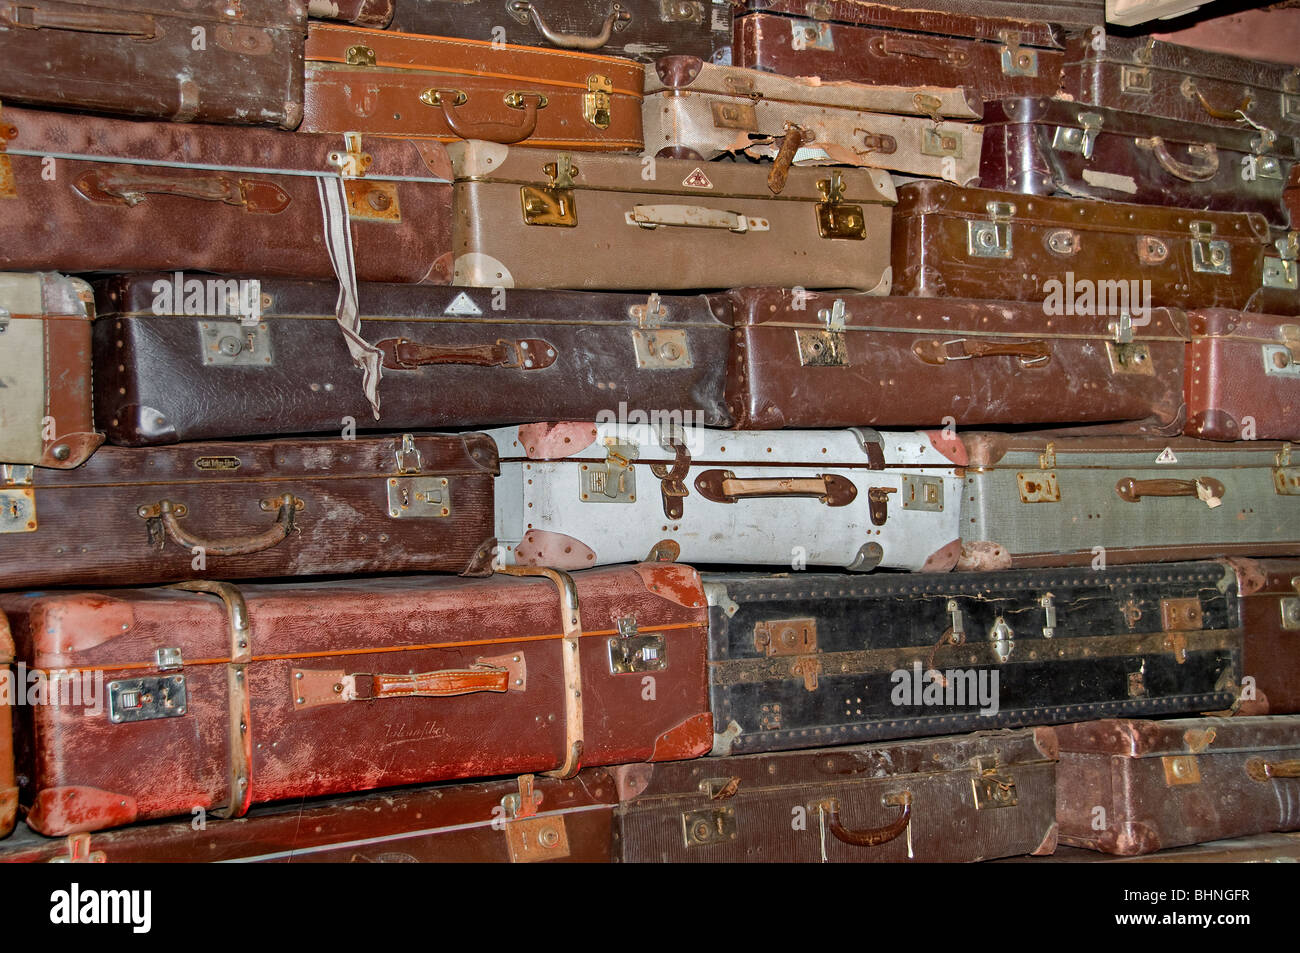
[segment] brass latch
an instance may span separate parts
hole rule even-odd
[[[1162,756],[1162,764],[1167,786],[1175,786],[1193,784],[1198,784],[1201,780],[1197,758],[1193,755]]]
[[[611,440],[607,445],[607,457],[604,463],[595,462],[583,463],[580,469],[580,498],[585,503],[633,503],[636,499],[635,470],[631,462],[639,456],[639,446],[633,445]]]
[[[64,856],[58,856],[51,858],[50,863],[106,863],[106,852],[91,849],[91,834],[87,833],[68,835],[67,842],[68,853]]]
[[[1300,231],[1292,231],[1275,242],[1279,257],[1264,257],[1262,287],[1296,290],[1300,283],[1297,276],[1297,261],[1300,244]]]
[[[589,124],[601,129],[607,129],[611,123],[611,109],[613,86],[610,78],[599,74],[592,74],[587,77],[587,91],[583,98],[583,117]]]
[[[1092,158],[1096,137],[1103,124],[1103,118],[1099,113],[1084,112],[1077,115],[1081,128],[1061,126],[1057,128],[1053,136],[1052,147],[1055,151],[1079,153],[1086,159]]]
[[[1012,258],[1012,229],[1011,220],[1017,211],[1015,205],[1007,202],[993,201],[986,204],[989,220],[972,220],[968,222],[968,255],[972,257],[991,258]]]
[[[1115,321],[1110,322],[1108,326],[1115,340],[1107,342],[1107,355],[1112,374],[1139,374],[1153,376],[1155,372],[1148,344],[1135,342],[1132,318],[1128,311],[1120,312]]]
[[[501,805],[507,820],[504,824],[510,863],[525,863],[569,857],[570,851],[564,815],[538,816],[537,809],[543,797],[534,791],[534,776],[530,774],[518,778],[519,793],[503,796]]]
[[[984,810],[1016,806],[1018,799],[1014,777],[1005,771],[999,772],[995,756],[979,756],[972,759],[972,767],[978,772],[972,779],[972,789],[977,810]]]
[[[1300,495],[1300,467],[1291,466],[1291,443],[1285,442],[1275,457],[1276,466],[1273,471],[1275,491],[1278,495]]]
[[[33,467],[28,465],[4,464],[0,466],[0,534],[9,533],[31,532],[36,530],[38,525],[33,484]]]
[[[1038,76],[1037,51],[1020,47],[1021,35],[1018,31],[1000,30],[997,35],[1003,45],[1001,49],[1001,71],[1008,76]]]
[[[344,136],[346,151],[329,153],[328,161],[344,180],[344,189],[351,217],[360,220],[396,223],[401,221],[400,209],[396,182],[370,180],[362,181],[372,162],[372,156],[362,150],[362,135],[357,132],[345,132]]]
[[[865,219],[863,206],[843,203],[844,187],[840,170],[833,170],[829,179],[819,179],[816,184],[823,200],[815,205],[820,237],[831,239],[864,240],[866,236]]]
[[[568,154],[560,154],[554,162],[547,163],[542,167],[549,180],[549,186],[521,186],[523,221],[528,225],[563,227],[575,227],[577,223],[573,180],[580,173]]]
[[[1162,628],[1167,632],[1177,631],[1198,630],[1203,629],[1203,611],[1199,597],[1161,599]]]
[[[728,805],[714,807],[702,810],[683,812],[681,816],[685,846],[689,848],[735,840],[737,836],[737,826],[734,807]]]
[[[628,674],[664,670],[667,664],[665,636],[661,633],[641,635],[635,617],[628,616],[617,619],[618,635],[607,640],[611,674]]]
[[[1214,223],[1206,221],[1193,221],[1189,227],[1192,235],[1191,242],[1193,272],[1229,275],[1232,271],[1229,243],[1225,240],[1214,239],[1215,227]]]

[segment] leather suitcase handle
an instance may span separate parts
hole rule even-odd
[[[155,171],[145,174],[105,170],[92,170],[78,177],[74,188],[87,199],[98,204],[134,206],[144,203],[149,194],[161,194],[202,201],[219,202],[242,208],[251,214],[278,214],[292,202],[288,194],[271,182],[220,175],[182,176]]]
[[[498,340],[495,344],[457,347],[423,345],[404,338],[391,338],[377,342],[374,346],[383,353],[383,367],[387,369],[413,369],[430,365],[463,365],[528,370],[542,369],[551,366],[556,360],[557,350],[546,341],[538,339]]]
[[[782,192],[786,184],[789,172],[796,154],[807,138],[810,143],[814,137],[806,132],[802,127],[786,122],[785,131],[777,156],[767,178],[768,189],[775,195]]]
[[[1050,343],[1040,340],[1034,340],[1021,342],[973,341],[965,339],[944,340],[924,340],[915,342],[912,347],[913,353],[924,363],[937,366],[953,361],[996,356],[1016,356],[1024,366],[1043,366],[1050,362],[1052,354]],[[960,353],[952,353],[949,349],[955,345],[961,345]]]
[[[452,132],[464,139],[475,139],[504,144],[518,143],[531,137],[537,128],[538,110],[546,107],[550,101],[543,94],[531,91],[512,91],[504,95],[505,107],[524,111],[520,123],[509,123],[485,119],[474,120],[453,110],[468,104],[468,96],[463,90],[430,88],[421,93],[420,100],[426,104],[440,108],[445,121]]]
[[[34,5],[12,3],[0,8],[0,22],[16,28],[31,29],[49,29],[101,34],[120,35],[146,39],[153,39],[157,32],[154,18],[146,14],[139,14],[85,11],[81,12],[38,9]]]
[[[1180,88],[1184,98],[1197,101],[1204,111],[1213,118],[1230,121],[1236,121],[1239,113],[1243,115],[1253,104],[1253,97],[1247,92],[1239,103],[1236,107],[1228,109],[1219,108],[1210,103],[1203,93],[1199,90],[1191,77],[1187,77],[1183,81]]]
[[[844,826],[840,820],[838,799],[831,798],[818,804],[817,808],[824,816],[831,832],[838,840],[851,846],[870,847],[882,845],[900,836],[910,824],[912,799],[910,791],[886,797],[885,803],[891,805],[901,805],[903,809],[899,817],[891,823],[878,828],[862,830],[852,830]]]
[[[846,506],[855,499],[858,491],[852,480],[836,474],[822,474],[808,477],[736,478],[733,472],[719,469],[711,469],[698,474],[694,486],[704,499],[718,503],[735,503],[743,499],[788,497],[799,498],[815,498],[828,507]]]
[[[627,223],[649,230],[663,226],[705,228],[727,230],[736,234],[745,234],[751,231],[769,231],[767,220],[750,218],[742,213],[693,205],[665,205],[636,205],[624,215]]]
[[[939,40],[929,40],[916,37],[904,37],[888,35],[873,37],[868,43],[868,49],[872,54],[882,57],[890,56],[940,60],[950,67],[963,68],[970,65],[970,57],[967,51]]]
[[[446,697],[483,692],[505,693],[509,689],[509,673],[507,669],[488,666],[474,666],[466,669],[453,669],[405,675],[373,674],[373,698],[410,697]]]
[[[1300,778],[1300,759],[1281,761],[1270,761],[1260,758],[1252,758],[1247,761],[1246,769],[1248,776],[1257,781],[1263,781]]]
[[[587,36],[556,31],[546,24],[536,6],[527,0],[513,0],[506,6],[509,13],[521,23],[532,23],[547,41],[556,46],[576,50],[596,50],[608,43],[614,31],[623,29],[631,22],[632,16],[617,2],[611,4],[609,13],[596,34]]]
[[[1219,159],[1215,145],[1211,143],[1188,145],[1188,153],[1196,162],[1182,162],[1172,157],[1162,137],[1138,138],[1135,143],[1138,147],[1152,151],[1161,167],[1171,175],[1189,182],[1202,182],[1214,178],[1219,169]]]
[[[1139,480],[1130,476],[1117,481],[1116,492],[1121,498],[1129,502],[1138,502],[1145,497],[1200,497],[1199,489],[1204,488],[1213,498],[1221,500],[1226,492],[1224,485],[1219,481],[1209,477],[1202,477],[1196,480],[1160,479]]]
[[[168,537],[179,545],[191,550],[199,546],[209,555],[220,556],[248,555],[268,550],[287,538],[294,528],[296,511],[304,507],[303,501],[288,493],[278,498],[262,500],[260,504],[263,510],[277,509],[276,523],[260,533],[222,540],[211,540],[189,533],[178,522],[189,513],[186,504],[166,500],[138,507],[137,514],[149,524],[151,542],[161,548]]]

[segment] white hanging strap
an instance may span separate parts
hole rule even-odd
[[[820,844],[821,863],[828,863],[826,851],[826,834],[825,811],[823,806],[819,804],[818,809]]]

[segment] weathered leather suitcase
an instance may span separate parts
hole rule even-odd
[[[1052,855],[1038,857],[1024,856],[993,861],[999,863],[1055,864],[1060,863],[1208,863],[1213,864],[1236,863],[1300,863],[1300,833],[1268,833],[1239,838],[1233,838],[1159,851],[1145,855],[1120,856],[1103,854],[1082,848],[1059,846]]]
[[[970,862],[1025,853],[1050,853],[1056,844],[1055,791],[1056,742],[1049,727],[884,744],[735,757],[667,765],[630,765],[614,769],[620,797],[616,820],[616,859],[624,862],[776,863],[783,862]]]
[[[383,353],[379,419],[374,419],[342,337],[331,328],[337,291],[332,283],[265,280],[257,285],[264,304],[258,325],[242,326],[238,319],[184,315],[179,308],[156,308],[156,288],[172,282],[172,276],[119,276],[98,286],[101,319],[96,326],[98,424],[115,444],[129,446],[260,435],[340,432],[349,426],[390,430],[493,425],[591,415],[622,402],[633,408],[673,407],[698,412],[709,426],[730,424],[723,397],[731,304],[722,298],[660,296],[656,313],[647,316],[645,296],[521,290],[506,294],[424,286],[363,284],[359,285],[360,335]]]
[[[1237,572],[1242,622],[1245,634],[1243,670],[1243,691],[1235,713],[1240,715],[1291,714],[1300,713],[1300,652],[1296,652],[1297,634],[1300,629],[1300,560],[1260,560],[1235,558],[1227,560]]]
[[[878,433],[873,430],[736,432],[700,429],[675,412],[652,417],[641,412],[584,423],[533,424],[491,431],[502,460],[496,495],[499,557],[508,563],[576,568],[648,558],[728,565],[831,566],[866,572],[877,567],[940,571],[950,570],[957,556],[961,479],[945,449],[950,442],[937,432]]]
[[[698,574],[688,567],[658,564],[614,568],[572,576],[545,569],[514,574],[537,578],[470,580],[421,576],[278,586],[201,582],[168,589],[0,596],[14,632],[18,655],[36,669],[75,669],[104,675],[99,706],[27,706],[19,750],[27,824],[39,832],[58,836],[202,810],[238,817],[253,803],[444,780],[549,771],[570,778],[581,766],[694,757],[708,752],[713,738],[705,674],[707,611]]]
[[[1300,297],[1290,291],[1282,301],[1263,303],[1266,251],[1272,251],[1266,219],[1256,214],[1185,210],[1079,199],[1034,196],[984,189],[960,189],[942,182],[912,182],[900,188],[893,226],[893,294],[929,297],[983,297],[994,294],[1005,299],[1046,302],[1054,314],[1103,313],[1115,318],[1142,306],[1243,308],[1256,303],[1261,310],[1275,304],[1300,310]]]
[[[391,23],[395,10],[396,0],[308,0],[308,14],[313,18],[344,21],[359,26],[380,29],[387,27]]]
[[[1103,720],[1059,727],[1060,759],[1057,776],[1057,813],[1062,844],[1122,855],[1145,854],[1169,848],[1266,832],[1300,830],[1300,716],[1236,718],[1201,718],[1160,721]]]
[[[0,459],[8,463],[64,468],[80,466],[105,439],[93,429],[91,392],[91,322],[95,313],[91,289],[84,281],[49,272],[39,273],[0,273],[0,387],[5,388],[0,408]]]
[[[455,171],[454,285],[657,291],[684,289],[722,289],[746,284],[846,288],[887,295],[891,287],[888,244],[896,192],[888,173],[873,169],[791,169],[780,196],[772,196],[765,168],[751,163],[707,163],[684,160],[563,153],[467,141],[448,146]]]
[[[646,152],[666,157],[714,159],[723,154],[744,154],[753,158],[775,158],[775,167],[768,173],[771,191],[780,193],[789,166],[834,164],[885,169],[908,174],[940,177],[961,185],[979,176],[981,127],[969,122],[947,122],[942,118],[979,119],[983,105],[961,89],[872,86],[849,83],[823,83],[812,77],[790,78],[754,70],[708,64],[697,57],[676,55],[660,58],[647,73],[643,106]]]
[[[8,668],[14,657],[14,646],[6,617],[0,612],[0,677],[6,680],[5,689],[0,695],[0,838],[5,837],[14,829],[18,805],[18,789],[15,778],[14,767],[11,709],[17,699],[16,694],[21,688],[25,693],[26,685],[19,686]]]
[[[818,76],[823,80],[906,86],[968,87],[986,101],[1012,96],[1051,96],[1056,93],[1064,57],[1065,31],[1022,3],[1023,12],[989,11],[980,3],[883,4],[849,0],[829,0],[811,5],[804,0],[746,0],[743,13],[737,13],[733,65],[793,76]]]
[[[478,40],[592,52],[650,62],[662,55],[678,53],[721,63],[730,62],[733,3],[729,0],[569,0],[511,0],[503,5],[501,0],[400,0],[392,28],[412,33],[465,37]]]
[[[1186,399],[1188,416],[1187,435],[1216,440],[1262,439],[1300,440],[1300,326],[1294,318],[1218,309],[1206,309],[1188,313],[1191,336],[1187,356]]]
[[[1249,125],[1287,136],[1300,135],[1300,69],[1160,42],[1148,37],[1095,36],[1083,33],[1069,38],[1061,74],[1061,90],[1076,102],[1119,109],[1155,117],[1240,127],[1243,114]]]
[[[603,151],[640,150],[643,144],[641,106],[644,73],[642,65],[616,58],[500,44],[493,42],[362,29],[333,24],[311,23],[306,52],[305,131],[341,133],[356,130],[364,134],[449,141],[471,139]]]
[[[154,0],[28,0],[0,7],[0,98],[52,107],[87,110],[166,120],[298,127],[303,115],[303,54],[308,9],[302,0],[245,0],[227,4],[187,0],[165,3]]]
[[[1263,215],[1272,225],[1285,227],[1291,222],[1282,194],[1297,156],[1297,140],[1248,128],[1235,129],[1192,123],[1059,100],[1021,98],[985,105],[983,150],[979,168],[981,187],[1040,195],[1061,195],[1200,210],[1254,212]]]
[[[713,754],[739,754],[1125,715],[1164,716],[1223,708],[1232,703],[1241,680],[1242,634],[1233,572],[1217,562],[1089,569],[845,577],[798,573],[704,575],[710,610],[709,681],[717,737]]]
[[[593,767],[568,780],[528,775],[512,780],[436,785],[254,807],[243,818],[224,820],[202,816],[49,839],[25,827],[0,846],[0,863],[80,862],[95,863],[190,863],[195,862],[328,863],[527,863],[544,861],[610,863],[613,809],[618,800],[614,781],[607,769]]]
[[[480,433],[448,437],[397,435],[349,440],[300,439],[258,442],[192,443],[157,449],[100,448],[80,469],[65,471],[5,465],[0,477],[0,575],[7,587],[145,584],[195,578],[238,578],[404,571],[487,572],[491,554],[493,482],[497,459],[495,445]]]
[[[843,426],[970,426],[1127,421],[1146,421],[1153,428],[1178,434],[1183,425],[1183,376],[1187,320],[1181,311],[1153,309],[1148,324],[1132,329],[1131,340],[1120,342],[1113,318],[1086,316],[1052,318],[1036,303],[845,295],[765,288],[732,290],[736,331],[727,374],[727,405],[738,427],[764,429]]]
[[[0,116],[0,198],[18,198],[5,204],[7,240],[0,247],[0,268],[81,272],[186,269],[305,278],[333,278],[354,261],[357,280],[448,283],[451,206],[450,167],[441,144],[205,126],[137,122],[5,107]]]
[[[1144,437],[1054,437],[985,433],[958,433],[965,455],[955,454],[966,473],[960,569],[990,569],[1165,561],[1232,556],[1300,555],[1300,469],[1291,464],[1290,444],[1262,441],[1215,443],[1183,437],[1155,440]]]

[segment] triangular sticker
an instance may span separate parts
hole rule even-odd
[[[713,189],[713,184],[704,173],[701,168],[697,167],[683,180],[683,185],[687,187],[705,189]]]
[[[1156,459],[1155,462],[1159,464],[1176,463],[1178,462],[1177,458],[1170,447],[1166,447],[1159,455]]]
[[[466,293],[462,292],[448,305],[444,312],[445,315],[468,316],[481,316],[482,312],[479,308]]]

